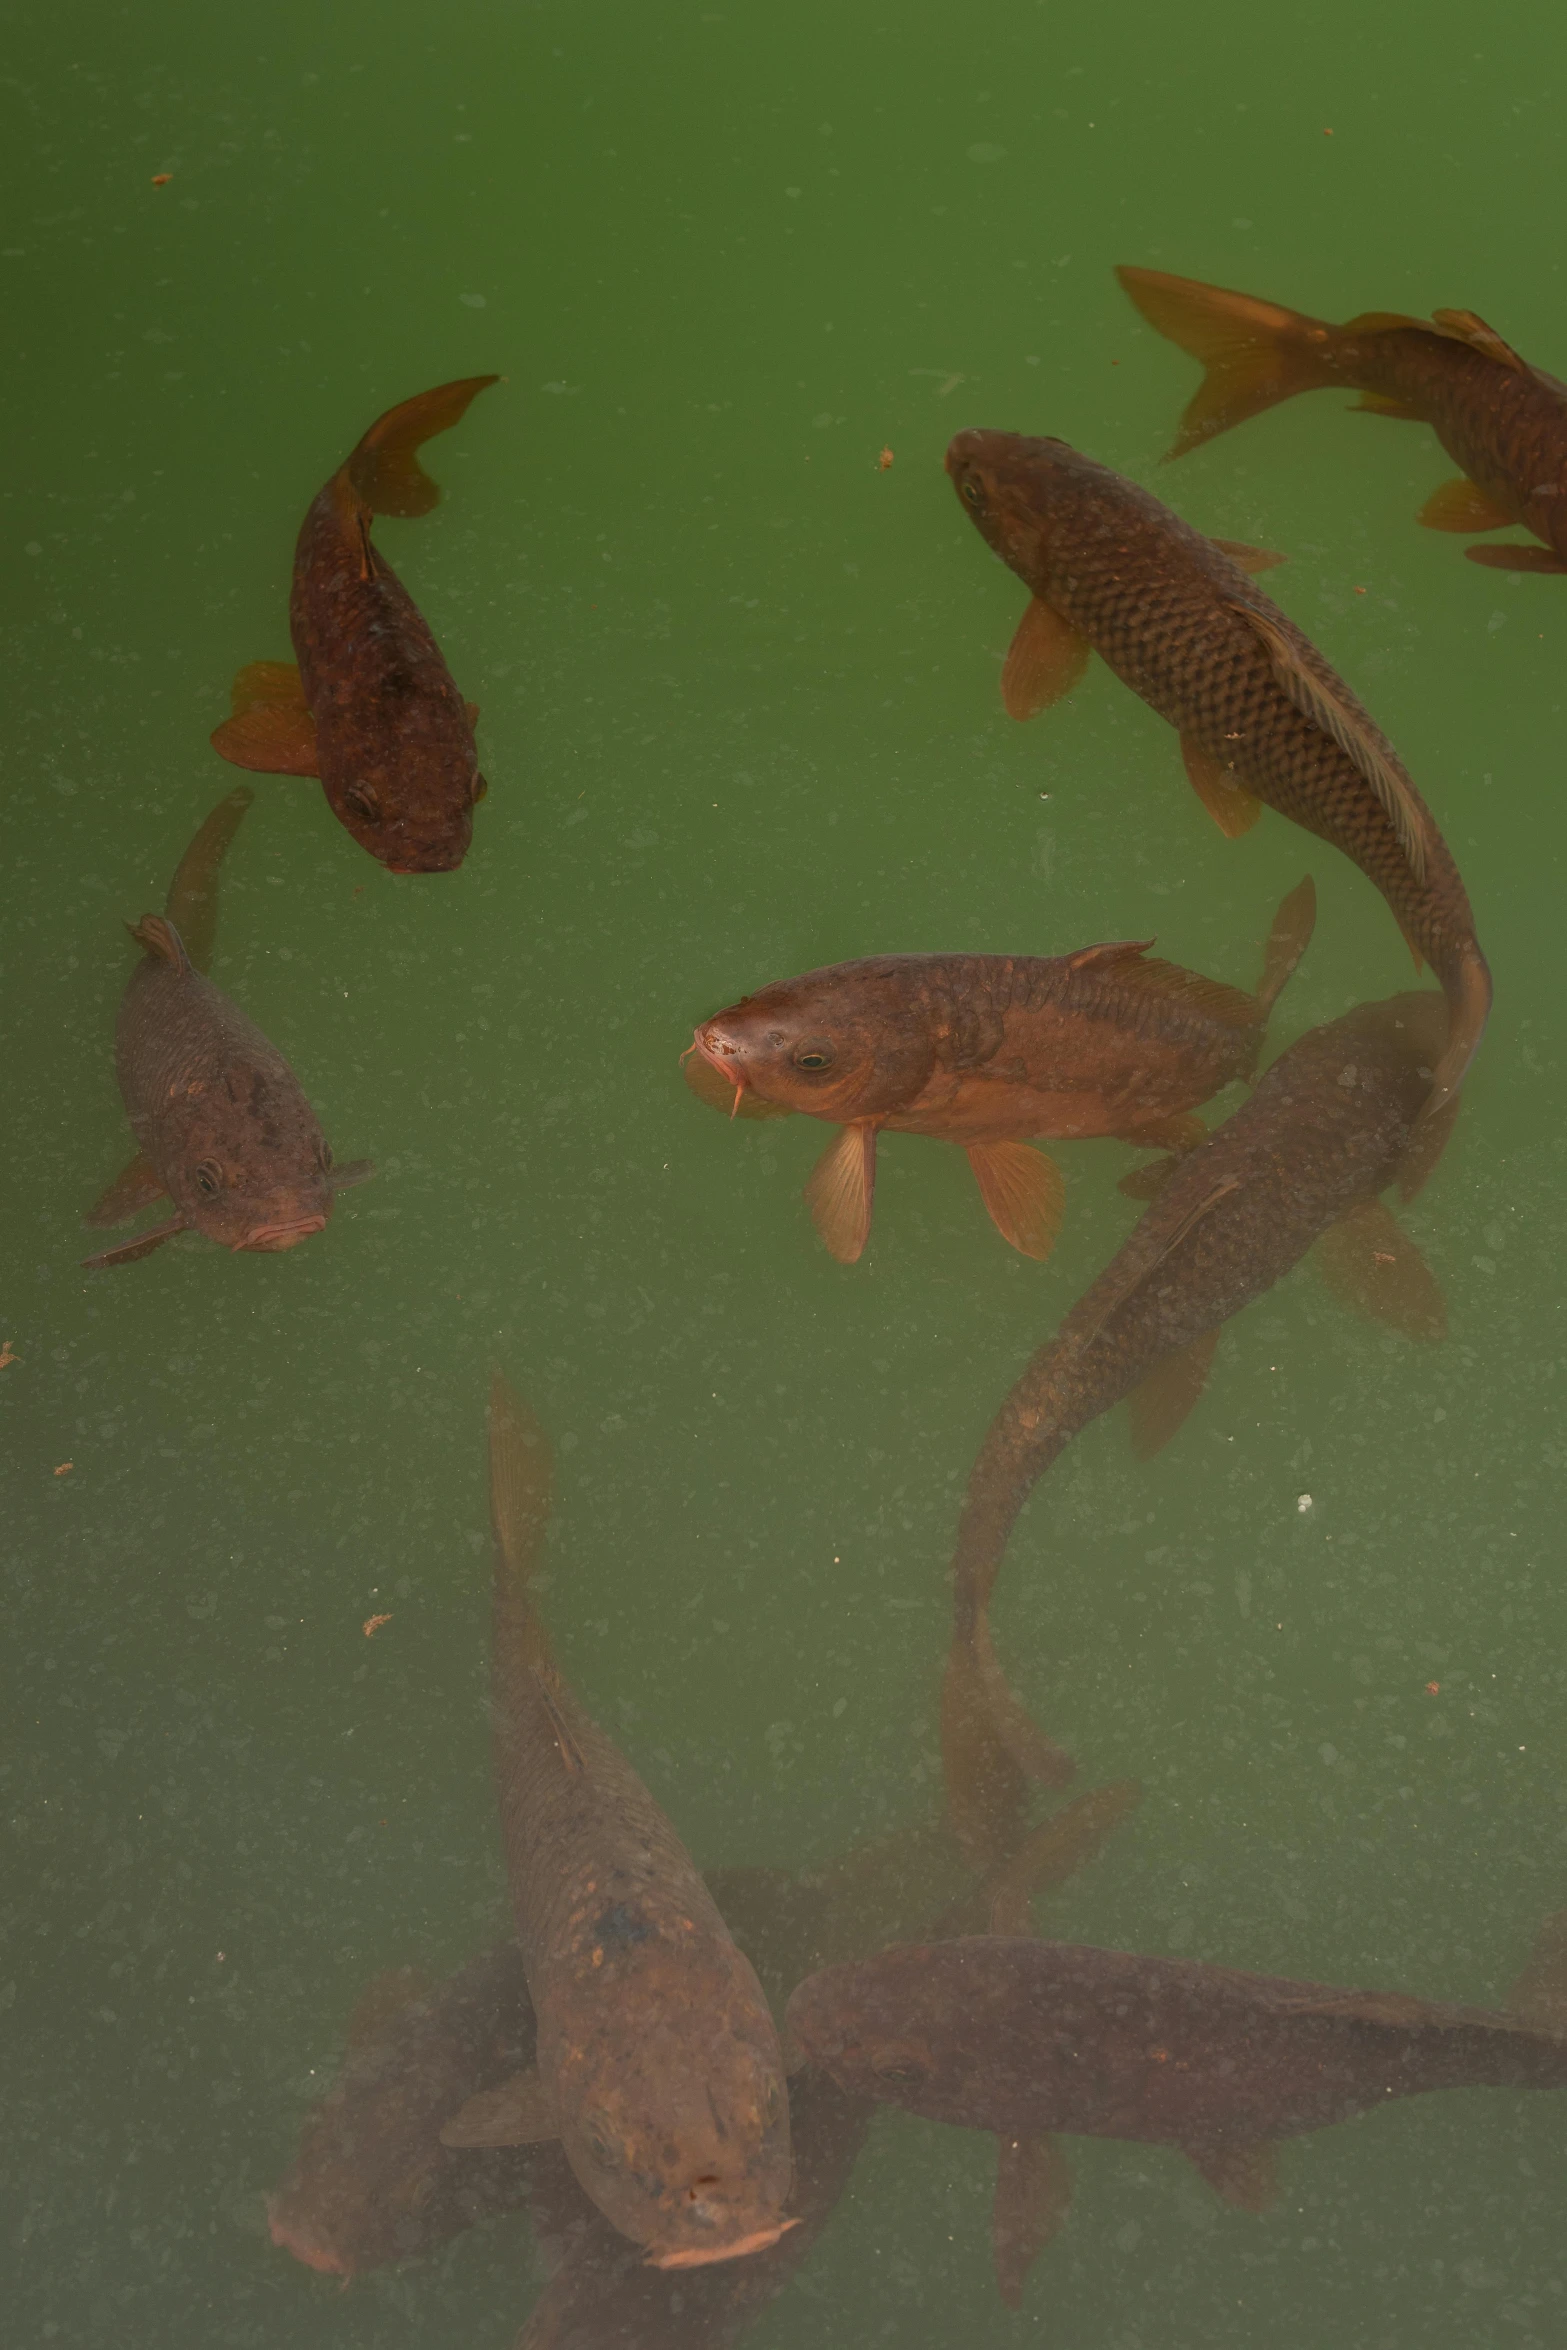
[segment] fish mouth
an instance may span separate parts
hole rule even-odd
[[[306,1216],[255,1227],[236,1245],[236,1251],[260,1251],[276,1253],[290,1249],[311,1235],[324,1229],[327,1221],[325,1214],[317,1212]]]
[[[340,2256],[311,2239],[307,2234],[295,2232],[280,2212],[276,2200],[269,2196],[266,2206],[271,2242],[279,2248],[287,2250],[302,2263],[318,2273],[340,2275],[346,2280],[352,2272],[348,2263]]]
[[[691,2269],[749,2255],[766,2249],[778,2241],[785,2232],[801,2223],[796,2219],[788,2219],[718,2245],[675,2249],[665,2252],[648,2252],[647,2265],[663,2270]]]
[[[716,1045],[709,1041],[708,1030],[698,1029],[693,1031],[693,1042],[680,1057],[683,1070],[694,1054],[733,1088],[733,1098],[728,1112],[732,1119],[738,1112],[741,1100],[750,1085],[739,1047]],[[686,1070],[687,1084],[693,1084],[690,1072]],[[703,1088],[693,1085],[693,1089],[701,1093]]]

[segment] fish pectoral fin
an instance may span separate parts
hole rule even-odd
[[[1027,720],[1066,696],[1081,678],[1092,649],[1087,639],[1037,596],[1031,600],[1009,646],[1002,671],[1001,686],[1004,707],[1015,720]]]
[[[426,1970],[412,1965],[384,1970],[373,1978],[357,1997],[346,2025],[345,2038],[348,2048],[364,2047],[382,2038],[393,2021],[434,1987],[434,1977]]]
[[[1289,559],[1281,553],[1259,548],[1243,542],[1235,542],[1216,537],[1210,542],[1249,575],[1254,575],[1282,565]]]
[[[1220,760],[1201,746],[1193,736],[1184,733],[1180,738],[1182,754],[1189,779],[1200,800],[1227,838],[1238,838],[1255,824],[1262,812],[1262,801],[1237,781]]]
[[[1432,321],[1445,335],[1463,342],[1480,353],[1515,372],[1528,376],[1534,372],[1513,348],[1478,315],[1468,310],[1440,309],[1432,313]]]
[[[480,713],[480,706],[471,701],[464,701],[464,707],[470,731],[476,729],[479,721]]]
[[[1345,754],[1371,788],[1393,828],[1413,875],[1423,884],[1426,874],[1429,822],[1413,784],[1367,718],[1345,700],[1337,684],[1319,676],[1289,634],[1270,615],[1239,601],[1230,606],[1254,631],[1267,654],[1277,682],[1298,710]]]
[[[1469,547],[1464,550],[1467,559],[1487,567],[1523,573],[1557,574],[1567,571],[1567,561],[1546,547],[1537,545],[1491,545]]]
[[[335,1192],[357,1187],[374,1178],[378,1172],[375,1162],[368,1158],[363,1158],[341,1165],[334,1165],[329,1176],[330,1187]]]
[[[819,1160],[803,1190],[816,1228],[825,1246],[840,1263],[854,1263],[863,1252],[871,1226],[875,1186],[877,1129],[864,1122],[845,1126]]]
[[[1257,1001],[1266,1016],[1302,959],[1314,933],[1317,905],[1313,878],[1308,875],[1284,898],[1276,912],[1265,949],[1263,967],[1257,990]]]
[[[1424,526],[1436,530],[1455,532],[1485,531],[1514,525],[1521,519],[1463,475],[1449,481],[1430,496],[1420,510],[1416,520]]]
[[[255,796],[250,787],[240,785],[209,813],[184,853],[172,879],[165,903],[165,917],[178,928],[192,965],[203,973],[209,970],[215,945],[218,881],[223,858]]]
[[[1453,1133],[1462,1097],[1455,1093],[1439,1104],[1429,1117],[1420,1120],[1397,1169],[1396,1186],[1400,1200],[1406,1205],[1417,1196],[1434,1171]]]
[[[1050,1157],[1022,1142],[1005,1141],[968,1146],[967,1153],[983,1202],[999,1233],[1015,1249],[1038,1262],[1047,1259],[1054,1245],[1064,1213],[1065,1187],[1062,1173]]]
[[[1361,412],[1403,421],[1424,421],[1423,411],[1395,397],[1366,391],[1351,406],[1351,412]]]
[[[181,1213],[166,1223],[112,1248],[81,1261],[81,1270],[105,1269],[133,1262],[151,1253],[170,1239],[191,1228],[185,1216]]]
[[[1446,1306],[1440,1288],[1420,1252],[1380,1201],[1373,1200],[1352,1208],[1325,1232],[1317,1244],[1317,1264],[1322,1278],[1335,1295],[1358,1312],[1412,1339],[1432,1342],[1447,1336]]]
[[[996,2183],[990,2234],[998,2294],[1008,2308],[1018,2308],[1029,2271],[1040,2252],[1056,2237],[1067,2218],[1072,2195],[1071,2173],[1064,2156],[1053,2137],[1042,2135],[998,2135]]]
[[[1567,2038],[1567,1910],[1548,1915],[1539,1930],[1529,1956],[1505,2003],[1507,2012],[1526,2025]]]
[[[1202,1395],[1218,1342],[1218,1328],[1203,1333],[1184,1348],[1162,1359],[1126,1397],[1134,1456],[1140,1460],[1151,1459],[1175,1435]]]
[[[127,1222],[157,1199],[166,1195],[166,1186],[145,1158],[138,1154],[103,1192],[84,1218],[85,1224],[97,1228],[112,1228]]]
[[[1276,2143],[1268,2140],[1235,2140],[1189,2145],[1181,2149],[1205,2180],[1224,2201],[1239,2209],[1259,2214],[1272,2207],[1279,2197]]]
[[[500,2147],[549,2141],[561,2135],[560,2121],[553,2102],[536,2068],[527,2070],[490,2089],[473,2095],[441,2128],[440,2141],[446,2147]]]
[[[319,770],[315,722],[304,701],[297,668],[279,663],[255,663],[238,673],[233,686],[233,714],[210,735],[213,748],[231,763],[251,771],[318,778]]]
[[[1136,1200],[1149,1201],[1157,1197],[1180,1162],[1177,1154],[1151,1160],[1130,1170],[1119,1180],[1117,1187],[1123,1196]]]
[[[1077,1797],[1028,1832],[1014,1852],[989,1874],[982,1889],[986,1910],[985,1931],[995,1936],[1022,1937],[1035,1931],[1030,1904],[1041,1895],[1060,1887],[1097,1857],[1113,1832],[1142,1799],[1143,1789],[1137,1781],[1105,1783]]]

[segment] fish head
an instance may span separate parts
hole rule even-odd
[[[472,746],[452,745],[395,745],[393,758],[361,765],[347,777],[323,784],[334,813],[357,842],[390,871],[403,875],[454,872],[464,861],[472,840],[472,810],[488,788],[475,766]]]
[[[956,435],[946,451],[945,466],[961,504],[995,554],[1026,578],[1037,572],[1049,553],[1053,521],[1061,516],[1084,465],[1070,445],[1056,438],[970,428]]]
[[[693,1965],[690,1949],[656,1935],[640,1947],[615,2010],[624,2028],[605,2029],[602,2012],[556,2041],[556,2089],[564,2151],[583,2188],[621,2234],[642,2245],[650,2265],[674,2268],[705,2266],[766,2249],[793,2223],[784,2213],[794,2178],[782,2050],[755,1977],[733,1946]],[[541,2071],[550,2061],[541,2022]]]
[[[172,1199],[194,1228],[231,1250],[284,1251],[324,1228],[333,1209],[332,1154],[306,1101],[289,1076],[285,1083],[269,1068],[230,1061],[205,1081],[188,1081],[186,1095],[162,1121],[157,1165]]]
[[[907,1996],[899,1998],[873,1963],[849,1962],[826,1967],[797,1985],[788,2002],[784,2035],[792,2054],[815,2070],[824,2072],[851,2094],[896,2103],[914,2102],[938,2076],[938,2052]],[[897,1988],[916,1993],[912,2004],[917,2012],[919,1984]]]
[[[707,1021],[695,1032],[698,1051],[737,1089],[784,1108],[838,1123],[891,1114],[918,1095],[936,1064],[933,1023],[899,957],[833,967],[768,986]]]

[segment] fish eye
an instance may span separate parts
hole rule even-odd
[[[972,476],[966,476],[961,485],[960,494],[964,502],[973,510],[979,510],[984,504],[984,494],[981,484]]]
[[[910,2060],[905,2053],[871,2057],[871,2069],[877,2079],[892,2087],[915,2087],[925,2079],[924,2068]]]
[[[222,1186],[222,1170],[218,1163],[208,1160],[197,1164],[194,1171],[197,1187],[204,1197],[214,1197]]]
[[[344,800],[366,823],[377,824],[381,823],[381,811],[375,794],[367,785],[356,783],[345,788]]]
[[[802,1071],[818,1072],[831,1067],[836,1058],[836,1050],[830,1039],[823,1037],[813,1037],[802,1040],[795,1048],[791,1057],[794,1066]]]
[[[599,2116],[585,2117],[582,2133],[584,2143],[591,2159],[600,2168],[610,2170],[618,2167],[621,2160],[620,2150],[615,2143],[606,2118]]]

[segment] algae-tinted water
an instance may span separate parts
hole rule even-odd
[[[1194,368],[1135,317],[1109,270],[1136,259],[1318,311],[1473,306],[1544,367],[1567,363],[1557,211],[1563,27],[1555,11],[1058,8],[297,6],[267,11],[62,6],[10,27],[4,96],[10,408],[5,489],[5,1455],[4,2309],[7,2342],[130,2346],[508,2344],[538,2286],[527,2226],[506,2222],[342,2295],[267,2243],[260,2212],[367,1976],[466,1958],[503,1915],[484,1712],[483,1391],[496,1359],[556,1434],[564,1473],[549,1614],[572,1681],[641,1767],[701,1861],[807,1862],[936,1805],[935,1704],[956,1493],[1000,1394],[1131,1225],[1112,1145],[1068,1151],[1069,1222],[1047,1268],[1003,1248],[955,1152],[889,1143],[871,1251],[851,1273],[818,1249],[798,1194],[823,1130],[723,1124],[678,1082],[690,1024],[756,982],[854,953],[939,947],[1048,952],[1122,936],[1247,985],[1273,905],[1309,868],[1323,916],[1276,1037],[1409,982],[1397,930],[1353,869],[1276,818],[1227,844],[1188,791],[1171,733],[1103,671],[1028,729],[1002,715],[997,670],[1022,600],[955,505],[939,457],[961,423],[1057,432],[1156,486],[1202,527],[1288,553],[1268,582],[1388,727],[1458,855],[1496,975],[1497,1008],[1449,1157],[1407,1219],[1448,1294],[1451,1339],[1424,1351],[1349,1318],[1304,1269],[1228,1331],[1206,1401],[1168,1453],[1138,1469],[1114,1420],[1090,1431],[1043,1487],[1012,1545],[995,1624],[1010,1673],[1089,1778],[1140,1776],[1144,1808],[1045,1915],[1060,1935],[1495,2003],[1567,1886],[1561,1517],[1561,583],[1478,571],[1412,515],[1451,468],[1428,432],[1301,399],[1156,476]],[[135,920],[231,777],[206,747],[241,662],[284,655],[290,546],[306,500],[380,408],[446,376],[507,374],[431,457],[442,507],[379,532],[477,703],[490,793],[458,877],[395,881],[352,847],[311,783],[264,782],[228,868],[215,974],[293,1058],[339,1155],[380,1162],[323,1235],[281,1258],[181,1244],[116,1275],[82,1276],[82,1211],[128,1155],[109,1051]],[[886,2118],[812,2264],[757,2330],[763,2345],[1067,2341],[1085,2350],[1552,2343],[1562,2330],[1561,2104],[1478,2093],[1412,2103],[1285,2151],[1283,2204],[1265,2220],[1223,2210],[1172,2155],[1077,2146],[1075,2211],[1012,2318],[989,2280],[987,2143]]]

